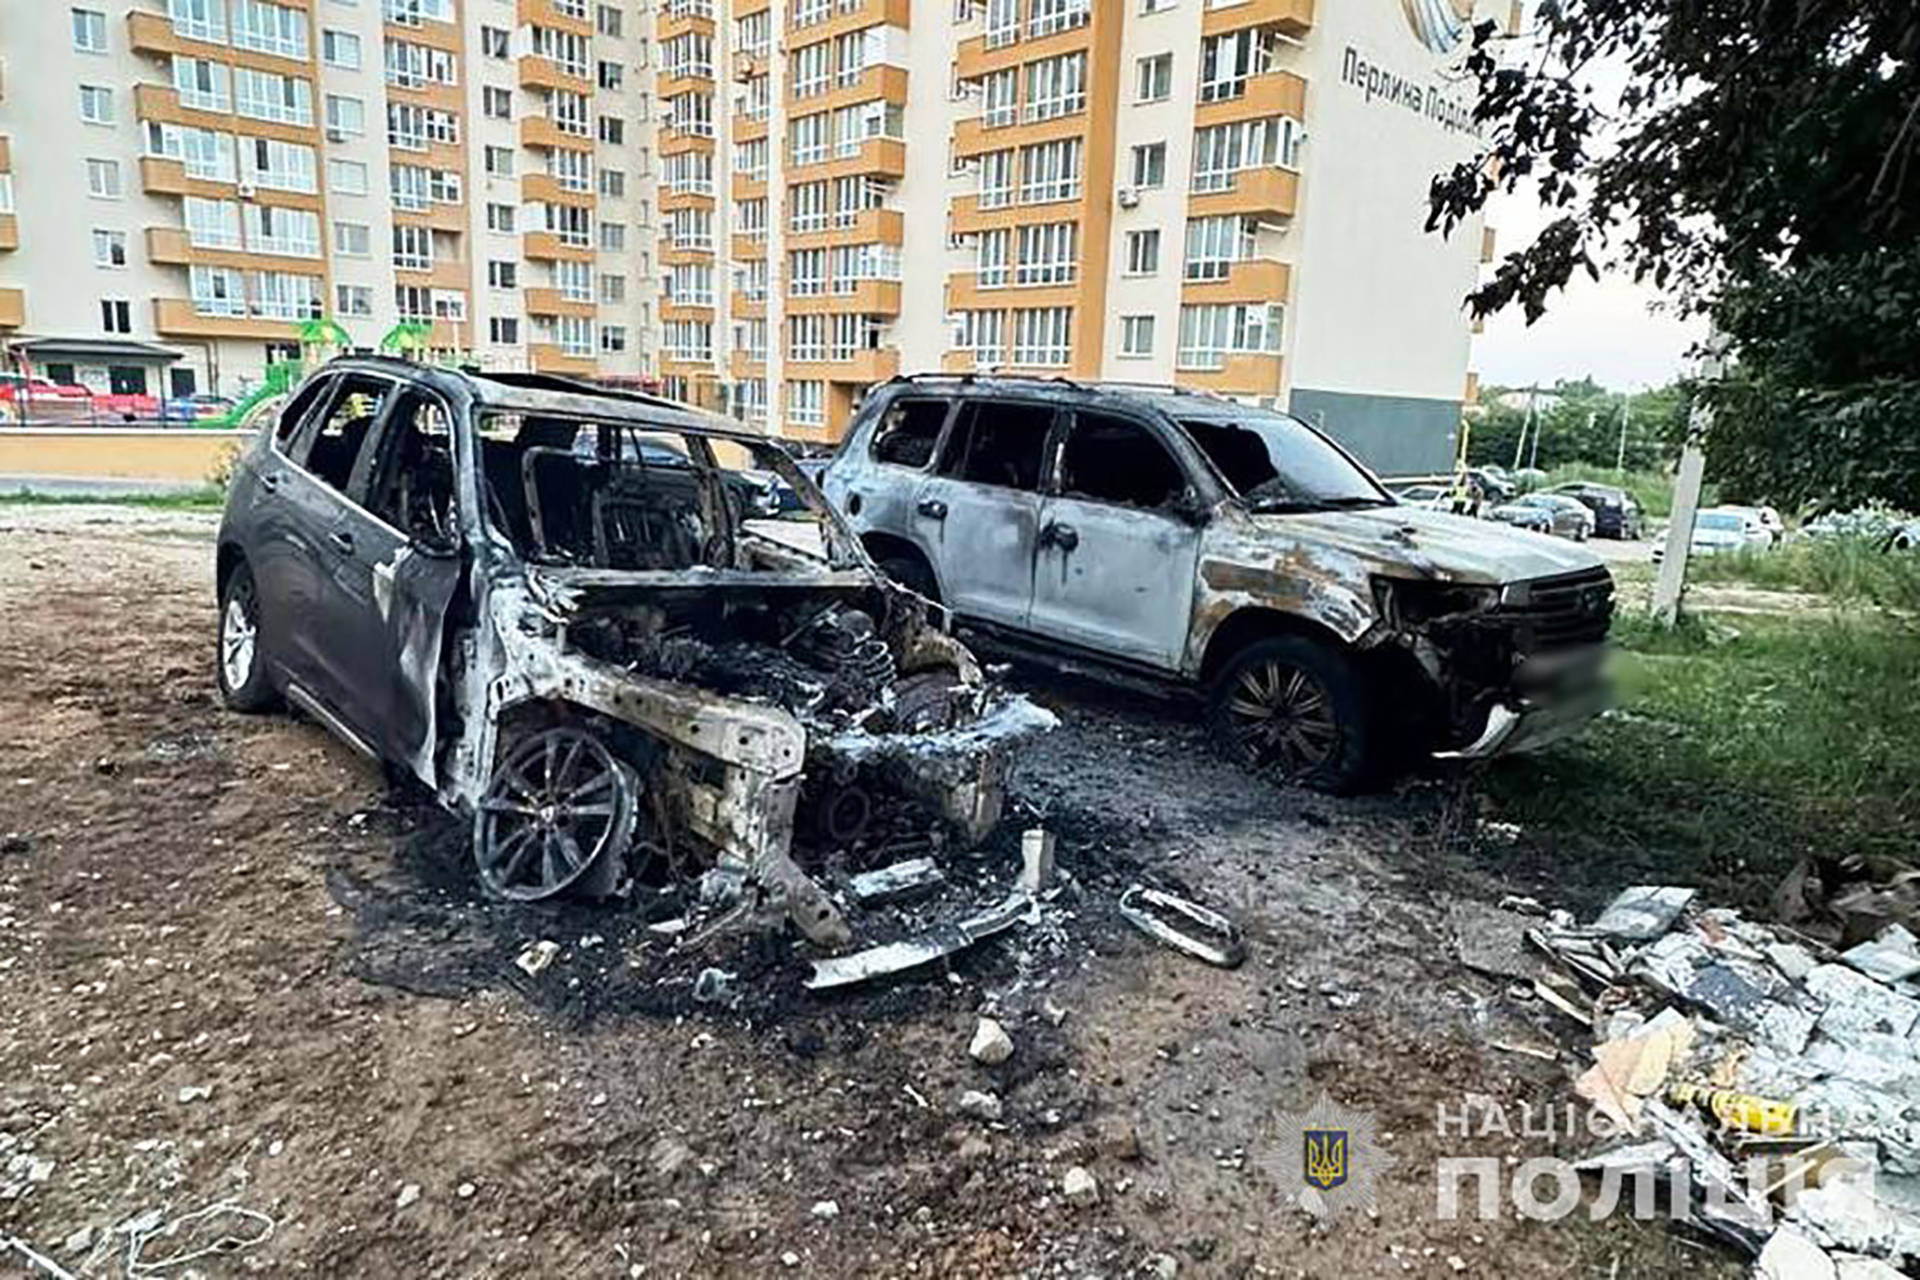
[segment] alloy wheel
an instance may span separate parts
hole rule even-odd
[[[1251,665],[1238,674],[1226,706],[1236,746],[1243,760],[1256,769],[1291,779],[1326,764],[1339,748],[1341,736],[1330,695],[1321,682],[1303,668],[1272,658]]]
[[[632,775],[594,734],[563,726],[534,734],[518,744],[496,771],[480,803],[476,821],[475,852],[481,880],[491,892],[508,899],[530,901],[554,896],[579,880],[604,856],[622,856],[634,826],[635,798]]]

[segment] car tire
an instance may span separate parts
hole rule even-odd
[[[278,701],[260,643],[260,607],[251,569],[242,562],[231,571],[221,594],[216,645],[216,677],[222,700],[229,709],[250,713],[273,709]]]
[[[878,566],[889,578],[935,603],[940,603],[940,595],[937,583],[929,566],[917,556],[896,555],[878,560]]]
[[[1341,794],[1362,790],[1372,779],[1376,757],[1373,707],[1365,685],[1350,656],[1327,644],[1301,636],[1281,636],[1254,643],[1230,658],[1209,691],[1207,721],[1209,730],[1223,752],[1242,767],[1276,780]]]

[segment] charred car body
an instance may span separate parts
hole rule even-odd
[[[472,377],[395,360],[343,359],[320,369],[237,463],[218,544],[219,685],[230,706],[258,711],[285,697],[362,751],[410,773],[473,823],[479,877],[495,895],[534,900],[571,888],[614,893],[630,878],[729,867],[787,911],[811,940],[832,946],[847,937],[838,909],[790,856],[797,823],[844,840],[882,796],[923,804],[965,841],[979,840],[999,820],[1007,747],[1050,721],[1023,699],[989,692],[974,661],[925,602],[887,581],[778,446],[677,404],[533,375]],[[747,465],[778,475],[811,503],[819,526],[755,520],[736,476]]]
[[[1252,767],[1337,790],[1361,786],[1408,749],[1481,757],[1541,745],[1584,724],[1605,702],[1600,666],[1612,609],[1612,578],[1590,553],[1487,523],[1399,503],[1340,447],[1294,417],[1203,394],[1071,381],[971,376],[899,378],[870,394],[822,485],[885,569],[983,632],[1099,673],[1204,689],[1218,742]]]

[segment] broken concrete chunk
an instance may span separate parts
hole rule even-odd
[[[999,1121],[1003,1113],[1003,1104],[999,1097],[992,1093],[975,1090],[966,1090],[959,1099],[959,1110],[967,1116],[987,1122]]]
[[[908,899],[934,890],[945,882],[944,874],[933,858],[921,857],[899,862],[853,876],[850,883],[853,896],[863,906],[876,906]]]
[[[1861,943],[1842,953],[1840,959],[1866,975],[1884,983],[1897,983],[1920,974],[1920,952],[1913,934],[1897,923],[1889,926],[1874,940]]]
[[[1087,1169],[1076,1165],[1069,1169],[1062,1181],[1062,1192],[1066,1199],[1076,1207],[1089,1207],[1099,1202],[1099,1189],[1097,1181]]]
[[[1849,967],[1833,964],[1816,966],[1805,980],[1806,990],[1828,1006],[1817,1022],[1820,1031],[1838,1040],[1850,1043],[1871,1032],[1901,1037],[1909,1036],[1920,1019],[1920,1002],[1899,995]]]
[[[1680,887],[1637,886],[1621,891],[1592,926],[1594,932],[1623,942],[1648,942],[1667,932],[1696,894],[1696,889]]]
[[[1755,1266],[1755,1280],[1837,1280],[1837,1267],[1823,1250],[1804,1234],[1791,1226],[1783,1226],[1774,1232],[1761,1252]]]
[[[1006,1031],[996,1020],[984,1017],[979,1020],[968,1050],[971,1058],[988,1065],[997,1065],[1004,1062],[1012,1055],[1014,1046]]]
[[[732,972],[713,967],[701,969],[696,979],[692,995],[696,1003],[722,1003],[732,999],[733,985],[736,975]]]
[[[1791,982],[1800,982],[1810,973],[1817,963],[1809,950],[1797,944],[1778,942],[1766,946],[1765,953],[1770,962]]]

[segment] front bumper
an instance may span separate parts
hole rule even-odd
[[[1517,667],[1510,691],[1491,705],[1482,732],[1467,746],[1434,753],[1438,759],[1482,759],[1540,749],[1578,731],[1612,704],[1612,687],[1605,670],[1607,651],[1602,645],[1531,658]]]

